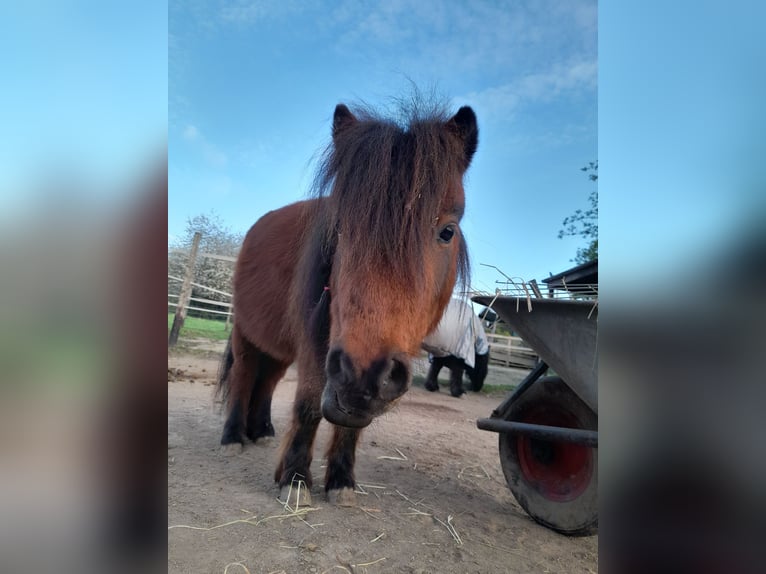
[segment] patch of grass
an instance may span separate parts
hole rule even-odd
[[[225,320],[213,320],[187,316],[179,335],[180,337],[193,338],[204,338],[216,340],[227,340],[231,330],[225,330]],[[173,324],[174,314],[168,314],[168,334]]]
[[[416,386],[422,388],[424,388],[425,382],[425,378],[424,376],[415,374],[412,378],[412,386]]]
[[[480,392],[487,394],[506,393],[515,390],[518,385],[512,384],[487,384],[486,381]]]

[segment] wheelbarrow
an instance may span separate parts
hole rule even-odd
[[[499,433],[500,462],[508,485],[517,501],[534,520],[558,532],[569,535],[589,535],[596,532],[598,523],[597,488],[598,399],[597,394],[597,306],[591,301],[503,296],[474,296],[471,300],[494,309],[538,354],[540,361],[514,391],[486,418],[477,420],[477,428]],[[556,375],[545,376],[551,368]]]

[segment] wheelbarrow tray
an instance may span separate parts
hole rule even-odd
[[[565,382],[585,404],[597,414],[598,410],[597,345],[597,326],[598,308],[594,301],[563,300],[506,296],[474,296],[472,300],[483,305],[492,307],[535,351]]]

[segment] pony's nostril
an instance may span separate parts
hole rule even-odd
[[[398,386],[402,387],[407,385],[409,378],[409,369],[405,363],[397,359],[392,359],[393,366],[389,376],[390,380]]]
[[[391,359],[388,364],[388,370],[381,379],[379,383],[379,398],[387,402],[395,400],[399,397],[407,390],[409,381],[409,369],[406,363],[397,359]]]
[[[326,364],[326,372],[329,378],[336,378],[340,375],[341,371],[341,360],[342,350],[336,349],[330,352],[327,357]]]
[[[354,365],[351,359],[342,349],[338,348],[333,350],[328,354],[326,362],[326,373],[329,378],[339,381],[348,382],[355,380],[355,374]]]

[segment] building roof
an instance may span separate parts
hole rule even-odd
[[[575,285],[598,285],[598,259],[582,264],[566,270],[542,280],[547,285],[549,289],[555,289],[561,287]]]

